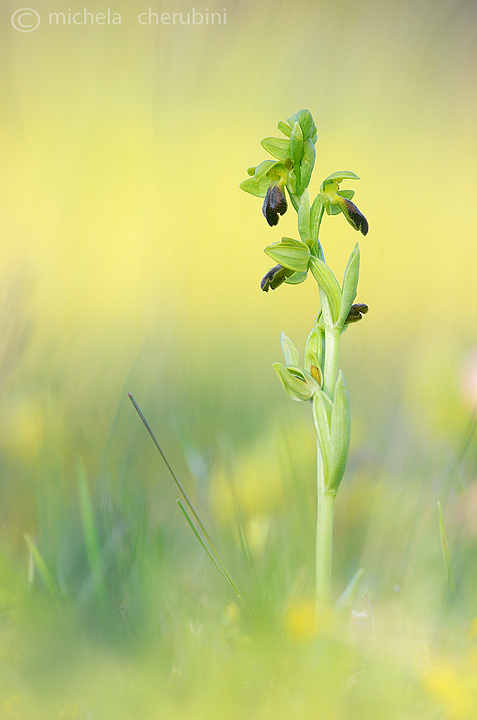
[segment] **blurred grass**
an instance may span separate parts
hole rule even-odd
[[[9,20],[17,5],[9,0],[0,9],[1,61],[0,300],[0,718],[310,717],[387,719],[472,720],[477,714],[475,606],[476,499],[476,273],[475,3],[469,2],[245,2],[228,7],[226,27],[138,27],[135,7],[120,1],[121,27],[48,27],[46,20],[34,34],[15,33]],[[359,174],[356,201],[370,221],[370,234],[361,241],[362,263],[359,300],[369,303],[370,315],[344,335],[342,360],[353,411],[352,454],[337,505],[335,540],[335,596],[339,595],[359,566],[366,569],[351,621],[324,617],[316,638],[311,626],[314,530],[314,439],[308,410],[284,398],[269,366],[279,358],[279,333],[284,330],[301,349],[318,307],[312,282],[263,295],[258,282],[269,266],[262,247],[296,231],[291,211],[274,231],[266,228],[257,200],[237,190],[247,167],[266,157],[258,142],[300,107],[309,107],[319,128],[313,192],[330,172],[347,168]],[[125,395],[132,390],[247,598],[241,606],[195,540],[175,504],[176,492]],[[322,238],[329,263],[340,278],[356,237],[341,217],[324,219]],[[440,500],[457,589],[448,593],[436,501]],[[50,589],[30,554],[36,549],[46,566]],[[105,8],[95,0],[87,8],[98,13]],[[150,4],[164,13],[176,6]]]

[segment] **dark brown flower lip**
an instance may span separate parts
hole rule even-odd
[[[274,290],[275,289],[285,282],[286,278],[293,274],[293,271],[283,267],[282,265],[278,264],[269,270],[266,274],[262,279],[260,285],[261,289],[266,293],[270,289]]]
[[[278,224],[279,216],[284,214],[287,210],[287,201],[285,195],[281,186],[276,183],[271,185],[270,185],[267,191],[262,208],[262,211],[267,221],[270,226],[275,226]]]
[[[350,222],[357,231],[360,231],[364,235],[368,234],[369,227],[368,222],[366,218],[352,201],[344,197],[343,204],[346,209],[346,214]]]

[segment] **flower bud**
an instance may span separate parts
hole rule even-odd
[[[277,183],[269,185],[262,208],[262,212],[270,226],[276,226],[279,220],[278,215],[283,215],[287,209],[287,201],[282,186]]]
[[[313,365],[313,363],[310,367],[310,373],[312,376],[321,387],[323,386],[323,377],[321,369],[318,365]]]
[[[353,323],[357,322],[362,319],[362,316],[367,313],[369,308],[366,304],[362,303],[358,303],[352,305],[348,315],[345,321],[345,324]]]

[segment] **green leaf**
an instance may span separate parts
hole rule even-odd
[[[337,491],[344,474],[347,462],[350,440],[350,424],[351,426],[350,413],[349,398],[342,372],[340,370],[335,388],[331,419],[331,431],[332,465],[329,481],[329,489]]]
[[[251,194],[255,196],[261,197],[265,197],[270,183],[267,177],[265,176],[258,181],[255,180],[255,178],[248,178],[239,184],[240,189]]]
[[[298,210],[298,227],[301,239],[305,243],[311,239],[310,216],[309,194],[307,189],[302,194]]]
[[[334,275],[328,266],[321,260],[315,256],[311,256],[310,261],[310,268],[319,286],[323,291],[327,297],[333,322],[337,321],[339,315],[341,302],[341,292],[340,287]]]
[[[354,173],[350,171],[340,171],[331,174],[324,180],[322,184],[322,188],[329,184],[334,183],[339,183],[346,179],[352,179],[359,180],[360,178]]]
[[[310,228],[311,238],[314,243],[318,242],[319,232],[319,228],[323,211],[323,204],[320,195],[317,195],[314,200],[310,212]]]
[[[305,272],[308,268],[310,257],[310,251],[307,245],[300,240],[284,237],[281,242],[275,243],[265,248],[265,253],[276,262],[289,269],[299,272]]]
[[[285,283],[295,285],[300,284],[305,281],[307,277],[307,273],[306,271],[304,272],[296,272],[294,273],[290,276],[286,278]]]
[[[286,366],[292,365],[293,366],[300,366],[300,361],[299,354],[295,346],[292,341],[291,341],[282,330],[281,337],[281,347],[282,351],[285,361]]]
[[[356,296],[359,276],[360,254],[358,242],[353,249],[346,267],[343,280],[341,300],[341,307],[338,321],[338,325],[344,326],[352,305]]]
[[[314,423],[322,458],[323,468],[323,473],[325,484],[327,487],[332,459],[330,424],[331,406],[331,402],[327,394],[321,390],[316,392],[313,397],[313,415]]]
[[[275,362],[273,366],[287,394],[295,401],[307,401],[312,397],[313,391],[301,376],[294,374],[293,370],[300,372],[302,376],[304,372],[297,368],[285,368],[280,362]]]
[[[285,139],[272,137],[269,137],[262,140],[261,143],[262,147],[274,157],[282,161],[284,161],[290,154],[290,141]]]
[[[310,139],[314,138],[314,142],[316,142],[316,126],[314,122],[313,118],[310,112],[306,109],[303,109],[286,120],[292,128],[294,123],[298,122],[301,128],[303,135],[304,140]]]
[[[286,123],[282,121],[279,121],[278,126],[277,126],[280,131],[289,138],[291,134],[292,128]]]
[[[294,169],[298,194],[301,194],[300,166],[303,149],[303,132],[298,122],[295,121],[290,138],[290,152],[294,165]]]
[[[312,140],[309,138],[304,141],[302,158],[300,166],[301,184],[302,189],[307,188],[309,184],[313,170],[315,162],[316,151]]]

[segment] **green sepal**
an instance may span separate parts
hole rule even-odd
[[[300,166],[301,186],[303,190],[308,187],[314,167],[316,152],[315,147],[310,137],[304,141],[302,158]]]
[[[313,418],[322,460],[323,470],[323,475],[326,487],[328,490],[328,480],[332,461],[330,424],[332,407],[331,402],[325,391],[316,391],[313,397]]]
[[[240,189],[251,194],[255,196],[261,197],[265,197],[269,186],[270,182],[266,175],[258,181],[253,177],[248,178],[239,184]]]
[[[349,200],[352,200],[355,194],[355,191],[351,189],[347,189],[343,190],[339,190],[337,191],[337,195],[338,195]]]
[[[275,261],[284,267],[299,272],[303,272],[307,271],[310,258],[310,251],[307,245],[300,240],[285,237],[279,242],[271,245],[265,248],[265,253]]]
[[[321,390],[321,382],[323,379],[321,376],[321,371],[319,371],[320,377],[320,381],[316,380],[313,376],[308,370],[304,370],[298,365],[287,365],[287,369],[289,373],[306,383],[310,389],[312,394],[318,390]]]
[[[315,256],[311,256],[310,261],[310,268],[319,286],[325,294],[329,303],[332,320],[334,324],[339,317],[341,302],[341,292],[340,287],[334,275],[327,265],[321,260]]]
[[[346,179],[352,179],[359,180],[360,178],[354,173],[350,171],[340,171],[330,174],[323,182],[320,188],[324,188],[328,185],[334,183],[340,183]]]
[[[300,361],[299,354],[295,346],[292,341],[291,341],[282,330],[281,337],[281,347],[282,351],[285,361],[286,366],[300,366]]]
[[[256,168],[256,166],[251,167],[247,168],[247,174],[250,176],[254,176]]]
[[[292,128],[286,123],[280,120],[277,126],[280,131],[289,138],[291,134]]]
[[[256,167],[254,176],[257,181],[261,179],[261,178],[269,173],[272,168],[280,163],[280,161],[264,160]]]
[[[261,143],[262,147],[274,157],[281,161],[283,161],[290,156],[290,141],[285,139],[272,137],[269,137],[262,140]]]
[[[308,370],[304,370],[304,376],[307,382],[313,391],[314,392],[321,391],[323,382],[323,377],[321,369],[319,366],[315,366],[317,370],[319,377],[315,378]]]
[[[313,396],[313,391],[309,386],[306,381],[292,372],[289,368],[285,368],[280,362],[274,362],[273,366],[287,394],[295,401],[307,401]],[[304,375],[302,371],[298,368],[299,371]]]
[[[288,365],[287,369],[291,374],[307,383],[311,389],[313,394],[317,390],[321,390],[321,381],[319,383],[307,370],[303,370],[300,366]],[[320,381],[322,379],[320,371]]]
[[[310,219],[310,212],[309,195],[308,190],[304,190],[303,194],[302,194],[298,210],[298,227],[300,235],[302,241],[306,243],[312,238],[311,234]]]
[[[358,242],[354,247],[347,264],[344,274],[341,297],[341,308],[337,324],[342,327],[345,323],[356,296],[359,276],[360,254]]]
[[[304,359],[304,368],[311,373],[310,369],[311,365],[322,367],[323,355],[323,343],[324,333],[322,329],[316,325],[309,334],[306,341]]]
[[[347,462],[350,440],[350,424],[351,426],[349,398],[342,371],[340,371],[336,383],[331,418],[331,438],[332,458],[331,471],[327,488],[336,492],[343,477]]]
[[[325,196],[327,195],[322,195],[321,197],[323,200],[325,206],[326,212],[329,215],[336,215],[343,211],[341,209],[340,205],[333,204],[328,200],[330,199]]]
[[[286,284],[297,285],[302,283],[306,280],[308,272],[307,274],[306,270],[305,272],[296,272],[294,273],[290,276],[286,278],[285,282]]]
[[[294,170],[298,194],[300,194],[301,185],[300,170],[300,166],[303,149],[303,132],[298,122],[295,121],[290,138],[290,152],[294,165]]]

